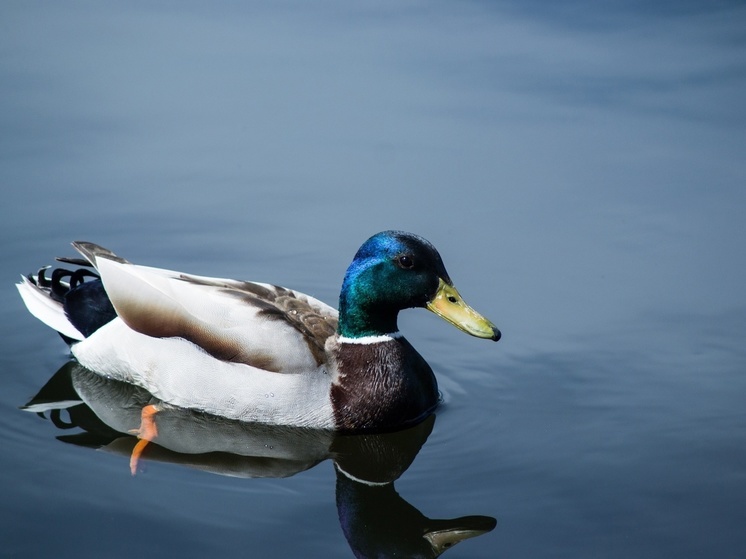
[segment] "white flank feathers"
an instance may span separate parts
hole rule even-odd
[[[245,364],[225,362],[214,358],[192,343],[181,338],[155,338],[138,333],[128,327],[120,318],[116,318],[73,347],[72,352],[82,365],[104,376],[142,386],[157,398],[174,405],[203,411],[236,420],[303,427],[322,428],[334,428],[334,422],[330,396],[331,376],[320,367],[304,373],[278,373],[265,371]]]

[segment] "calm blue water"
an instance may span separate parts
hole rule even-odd
[[[289,557],[413,556],[434,519],[454,519],[482,533],[446,552],[446,557],[746,557],[746,258],[746,10],[741,2],[622,3],[507,1],[486,3],[212,3],[209,8],[197,3],[4,2],[0,8],[0,161],[3,265],[0,271],[0,419],[1,555],[12,557],[248,556]],[[498,345],[468,337],[420,309],[402,315],[399,326],[436,371],[445,401],[433,423],[397,439],[336,440],[215,423],[201,417],[172,417],[171,449],[152,447],[134,478],[129,471],[128,407],[144,396],[97,383],[68,365],[58,390],[82,390],[90,404],[43,417],[19,410],[68,362],[66,348],[57,336],[27,314],[13,286],[19,276],[72,251],[68,241],[85,238],[108,247],[132,261],[195,273],[279,283],[335,304],[345,267],[364,238],[388,227],[414,231],[435,243],[463,297],[497,324],[505,335]],[[383,485],[369,486],[337,474],[336,466]]]

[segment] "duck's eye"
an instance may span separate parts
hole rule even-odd
[[[406,255],[402,255],[398,257],[397,261],[400,267],[406,269],[411,269],[414,265],[414,261],[411,256]]]

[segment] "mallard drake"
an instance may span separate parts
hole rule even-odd
[[[338,311],[309,295],[270,284],[199,276],[133,264],[102,247],[85,241],[72,244],[85,258],[59,261],[96,268],[54,269],[49,279],[44,268],[35,276],[25,276],[17,288],[30,312],[64,336],[78,362],[99,374],[139,385],[167,404],[243,421],[345,431],[388,430],[416,423],[435,410],[439,397],[436,380],[429,365],[397,329],[397,315],[404,308],[424,307],[471,335],[497,341],[501,334],[493,324],[468,306],[457,292],[436,249],[425,239],[405,232],[385,231],[372,236],[359,248],[343,279]]]

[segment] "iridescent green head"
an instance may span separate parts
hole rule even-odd
[[[472,335],[497,341],[501,334],[494,325],[466,304],[455,289],[438,252],[427,240],[413,234],[397,231],[384,231],[373,236],[360,247],[346,273],[340,296],[339,334],[345,337],[352,338],[390,334],[397,331],[397,318],[399,310],[415,307],[425,307],[462,330]]]

